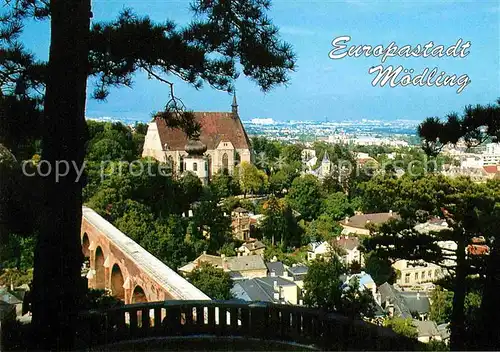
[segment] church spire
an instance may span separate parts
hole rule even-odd
[[[239,114],[238,113],[238,106],[236,98],[236,94],[234,90],[233,96],[232,109],[232,113],[235,115]]]

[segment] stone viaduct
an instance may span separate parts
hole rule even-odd
[[[90,266],[87,276],[89,288],[104,289],[110,290],[112,295],[123,300],[125,304],[169,300],[211,300],[208,296],[124,234],[90,208],[83,206],[83,213],[81,235],[83,254],[90,259]]]

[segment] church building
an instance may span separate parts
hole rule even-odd
[[[226,172],[232,174],[236,165],[244,161],[249,162],[253,161],[250,141],[239,117],[236,98],[234,95],[231,112],[194,112],[195,120],[201,125],[200,136],[194,136],[189,140],[182,129],[168,127],[163,119],[157,117],[154,121],[149,124],[143,148],[143,157],[152,157],[161,162],[171,163],[175,175],[181,175],[186,171],[193,171],[205,185],[216,172]]]

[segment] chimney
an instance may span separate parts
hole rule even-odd
[[[349,218],[347,215],[345,218],[345,222],[346,224],[349,223]]]
[[[393,215],[393,211],[391,210],[389,210],[389,214],[391,218]]]
[[[421,293],[417,292],[417,300],[420,300],[420,294]]]
[[[273,284],[274,295],[274,299],[279,301],[281,298],[280,291],[280,287],[278,285],[277,281],[274,281]]]
[[[224,261],[225,257],[225,254],[221,254],[220,256]]]
[[[394,307],[395,306],[391,305],[388,308],[388,312],[390,318],[391,316],[391,319],[394,315]]]

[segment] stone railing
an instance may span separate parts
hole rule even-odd
[[[322,311],[303,307],[262,303],[241,303],[230,301],[166,301],[128,305],[103,311],[93,311],[82,314],[81,319],[82,325],[79,338],[83,348],[87,349],[112,347],[110,345],[128,341],[138,343],[143,339],[156,338],[174,338],[205,335],[219,337],[239,337],[308,345],[314,348],[332,350],[414,350],[419,347],[416,341],[396,334],[391,330],[373,325],[359,320],[352,320],[336,314],[326,314]]]

